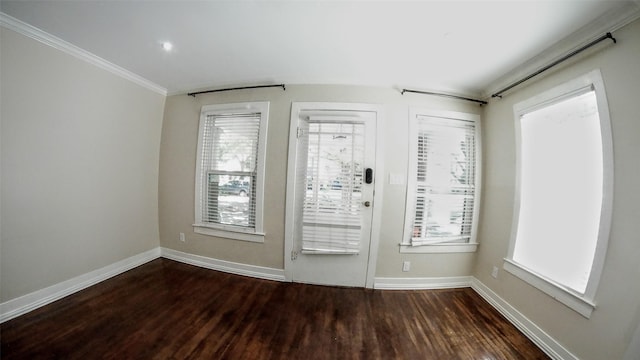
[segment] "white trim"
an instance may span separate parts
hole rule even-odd
[[[150,90],[164,96],[167,96],[167,89],[130,71],[125,69],[99,57],[83,49],[61,39],[35,27],[4,13],[0,11],[0,26],[4,27],[68,54],[114,74]]]
[[[284,270],[266,267],[238,263],[222,260],[207,257],[183,252],[167,248],[162,247],[161,250],[162,257],[172,260],[196,266],[228,273],[256,278],[285,282]]]
[[[543,292],[552,297],[556,300],[577,312],[586,318],[590,318],[591,314],[596,307],[595,303],[586,298],[574,293],[570,290],[525,268],[519,264],[511,260],[505,258],[503,268],[510,273]]]
[[[243,232],[236,230],[218,229],[208,225],[193,224],[194,232],[200,234],[230,239],[252,242],[260,243],[264,243],[265,234],[256,232]]]
[[[477,114],[452,111],[435,110],[427,108],[415,107],[409,107],[409,146],[407,180],[407,189],[405,201],[405,212],[403,236],[400,246],[400,253],[452,253],[475,252],[477,248],[477,235],[480,213],[482,186],[482,155],[481,116]],[[417,187],[416,170],[418,151],[418,141],[414,135],[417,133],[418,121],[419,116],[466,121],[473,122],[475,127],[475,167],[476,175],[474,181],[475,185],[473,214],[471,234],[469,242],[464,244],[456,243],[445,243],[433,245],[410,246],[413,229],[413,223],[415,215],[415,191]]]
[[[472,277],[471,288],[483,298],[499,312],[535,344],[549,356],[554,359],[577,360],[579,359],[534,323],[498,295],[492,290],[477,279]]]
[[[125,259],[112,264],[51,286],[44,288],[0,304],[0,323],[7,321],[72,294],[94,285],[122,273],[160,257],[161,253],[160,248],[158,247],[153,249]]]
[[[222,237],[230,239],[264,243],[263,227],[264,211],[264,197],[266,165],[266,153],[270,101],[256,101],[251,102],[206,105],[202,106],[198,134],[195,180],[194,211],[195,217],[194,232],[205,235]],[[260,120],[258,136],[257,165],[255,191],[255,228],[248,229],[222,224],[204,223],[202,217],[202,211],[204,204],[203,183],[204,177],[202,166],[202,161],[204,141],[204,128],[208,116],[213,115],[260,113]]]
[[[522,280],[544,292],[588,319],[595,308],[595,298],[604,265],[612,221],[614,172],[613,146],[610,116],[603,79],[600,70],[596,69],[545,91],[526,100],[516,103],[513,107],[515,122],[516,154],[516,178],[513,214],[511,231],[507,256],[504,263],[504,269]],[[599,229],[595,252],[590,274],[584,294],[580,294],[545,277],[539,275],[518,263],[513,258],[515,250],[521,202],[521,184],[522,180],[521,167],[521,116],[530,111],[584,91],[587,89],[594,89],[596,96],[601,132],[603,159],[603,190]]]
[[[413,246],[409,244],[399,244],[400,248],[400,253],[471,253],[476,251],[479,244],[477,243],[470,243],[458,244],[453,243],[449,244],[425,245],[417,246]]]
[[[376,277],[375,280],[374,289],[389,290],[417,290],[436,289],[461,288],[470,287],[472,282],[472,276],[458,276],[456,277],[440,277],[418,278],[396,278]]]
[[[285,231],[284,254],[284,270],[285,278],[289,281],[293,281],[293,262],[295,259],[294,250],[295,252],[294,236],[296,225],[294,219],[296,205],[295,192],[296,188],[295,184],[296,178],[297,148],[297,134],[299,121],[298,114],[302,107],[293,102],[291,106],[290,121],[289,140],[288,144],[286,193],[285,208]],[[296,136],[293,135],[295,132]]]

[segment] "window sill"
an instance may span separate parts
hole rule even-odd
[[[408,244],[400,244],[400,253],[471,253],[477,250],[478,243],[468,243],[464,244],[440,244],[432,245],[412,246]]]
[[[555,299],[578,313],[586,318],[590,318],[591,315],[596,306],[592,301],[580,295],[575,293],[560,285],[532,272],[524,267],[511,260],[505,258],[503,268],[508,272],[524,281]]]
[[[193,224],[194,232],[200,234],[236,240],[252,242],[260,243],[264,243],[264,238],[265,234],[260,232],[245,232],[226,229],[215,228],[211,226],[202,224]]]

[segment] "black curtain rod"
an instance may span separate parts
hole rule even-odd
[[[502,89],[491,95],[492,98],[497,97],[502,97],[503,93],[524,82],[559,64],[572,57],[604,40],[609,39],[613,40],[614,45],[617,41],[609,31],[606,34],[595,40],[587,44],[580,48],[575,50],[570,53],[529,75],[520,80],[517,81]]]
[[[486,101],[469,98],[460,96],[441,93],[430,92],[414,90],[406,89],[402,89],[401,93],[403,96],[405,92],[409,92],[414,93],[429,95],[445,97],[462,100],[478,103],[482,105],[486,105],[487,103]]]
[[[196,92],[186,94],[194,97],[199,94],[218,92],[237,90],[252,89],[262,88],[277,87],[282,87],[283,91],[287,91],[286,90],[285,84],[280,84],[276,85],[264,85],[252,86],[242,87],[230,88],[211,90]]]

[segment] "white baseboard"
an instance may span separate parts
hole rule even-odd
[[[375,278],[374,289],[393,290],[407,290],[430,289],[461,288],[471,286],[472,276],[459,276],[457,277],[441,277],[419,278],[391,278],[379,277]]]
[[[59,283],[37,291],[19,297],[0,304],[0,323],[7,321],[79,291],[141,265],[155,259],[159,258],[161,254],[159,247],[125,259],[104,267]]]
[[[511,322],[517,328],[523,333],[549,356],[554,359],[571,360],[578,360],[578,358],[516,309],[499,296],[492,290],[477,279],[473,278],[471,284],[472,289],[475,291]]]
[[[277,269],[226,261],[187,253],[167,248],[161,247],[161,256],[165,258],[201,267],[234,274],[269,280],[279,281],[283,282],[286,281],[283,269]]]

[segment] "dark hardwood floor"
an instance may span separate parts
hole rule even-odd
[[[389,291],[326,287],[268,281],[243,277],[200,268],[164,259],[158,259],[137,268],[0,325],[1,359],[319,359],[547,359],[547,356],[471,289],[403,291]]]

